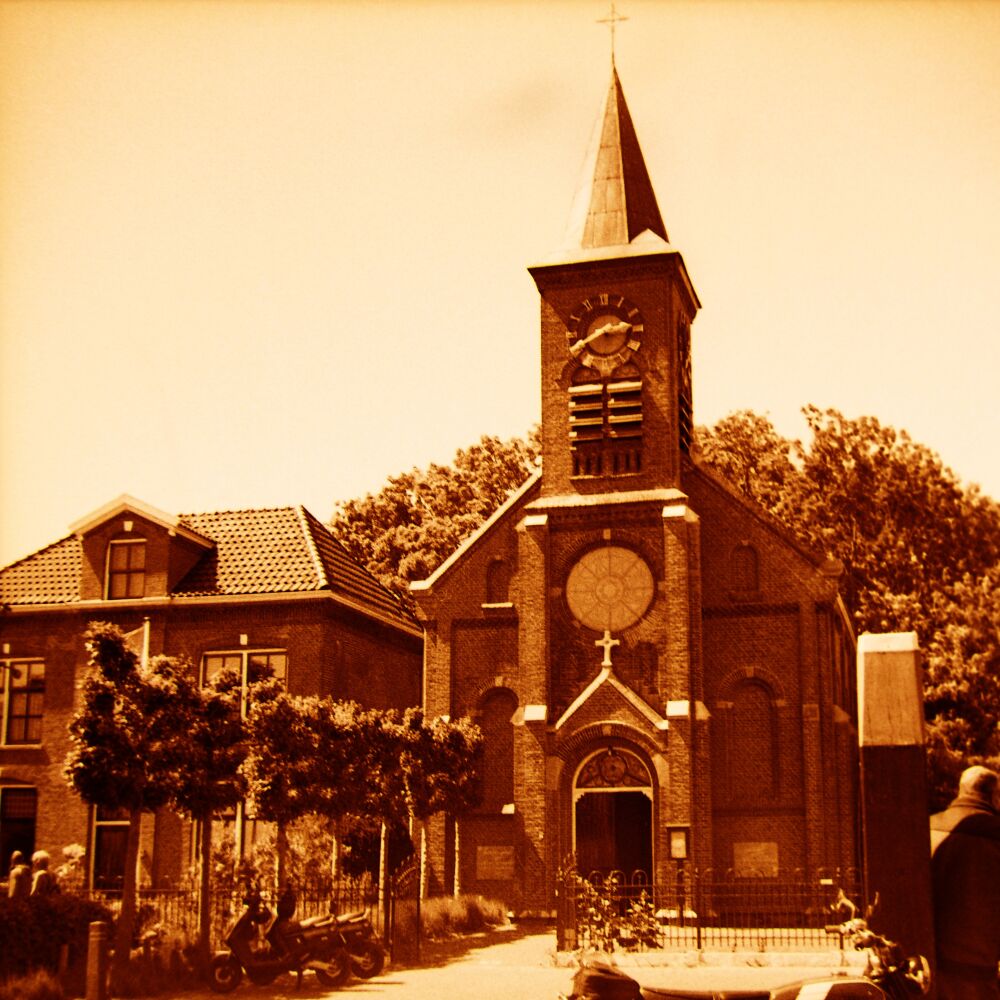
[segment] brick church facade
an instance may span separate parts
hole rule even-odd
[[[503,898],[520,914],[553,912],[558,871],[570,861],[581,871],[637,873],[663,884],[678,860],[738,878],[773,878],[783,873],[856,865],[856,725],[853,633],[837,589],[840,566],[798,546],[780,527],[701,464],[692,448],[691,328],[700,304],[681,255],[669,241],[615,71],[573,216],[566,250],[530,270],[541,296],[542,469],[428,579],[411,587],[425,629],[424,700],[431,714],[474,716],[487,735],[483,805],[458,820],[435,818],[425,833],[429,891],[464,890]]]
[[[399,602],[339,546],[328,528],[302,507],[173,515],[124,495],[75,523],[66,537],[0,571],[0,857],[9,858],[12,850],[46,849],[58,865],[62,847],[75,842],[86,847],[86,876],[94,888],[114,889],[123,875],[127,817],[88,807],[67,785],[61,772],[69,744],[67,725],[79,705],[79,688],[88,663],[82,635],[91,621],[110,621],[132,636],[134,650],[186,658],[203,678],[229,666],[243,672],[254,661],[268,664],[292,694],[330,695],[379,708],[417,706],[421,697],[421,628]],[[174,887],[195,858],[190,825],[165,811],[143,819],[139,883],[159,888]]]

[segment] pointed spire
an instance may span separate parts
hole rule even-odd
[[[647,229],[669,243],[616,69],[612,66],[612,79],[600,122],[594,133],[585,163],[585,174],[576,198],[568,234],[568,245],[586,249],[626,245]]]

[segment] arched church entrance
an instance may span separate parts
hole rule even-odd
[[[613,871],[622,872],[630,881],[634,873],[642,872],[648,881],[653,872],[652,845],[653,788],[648,768],[634,753],[622,748],[604,748],[584,760],[575,777],[573,789],[574,848],[577,869],[584,877],[596,873],[606,875]]]

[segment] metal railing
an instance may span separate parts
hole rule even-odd
[[[199,894],[197,888],[185,889],[139,889],[137,897],[136,944],[149,933],[162,928],[166,933],[185,936],[192,941],[196,938],[199,919]],[[369,880],[350,879],[339,881],[328,880],[299,887],[297,891],[296,919],[302,919],[328,912],[343,913],[367,909],[378,934],[383,934],[383,918],[378,902],[378,887]],[[211,940],[213,949],[221,946],[230,925],[238,916],[243,906],[243,891],[214,891],[211,900]],[[92,890],[88,896],[103,903],[116,918],[121,908],[121,893],[113,890]],[[266,888],[261,893],[265,903],[273,907],[275,900]]]
[[[639,950],[661,948],[695,949],[712,948],[792,949],[837,947],[823,927],[846,918],[844,898],[860,902],[862,890],[860,873],[853,869],[807,873],[800,870],[774,873],[722,872],[677,864],[663,882],[650,882],[643,872],[590,873],[586,878],[572,872],[562,879],[558,926],[559,947]]]

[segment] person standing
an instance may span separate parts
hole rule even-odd
[[[46,851],[36,851],[32,857],[33,873],[30,896],[48,896],[59,891],[55,875],[48,870],[49,856]]]
[[[31,884],[31,874],[30,869],[24,860],[24,856],[21,851],[15,850],[11,856],[8,880],[8,894],[9,898],[23,899],[28,897]]]
[[[974,766],[965,770],[960,778],[958,794],[946,810],[933,815],[930,820],[931,866],[937,961],[936,979],[938,1000],[997,1000],[1000,996],[997,979],[1000,954],[1000,776],[989,768]]]

